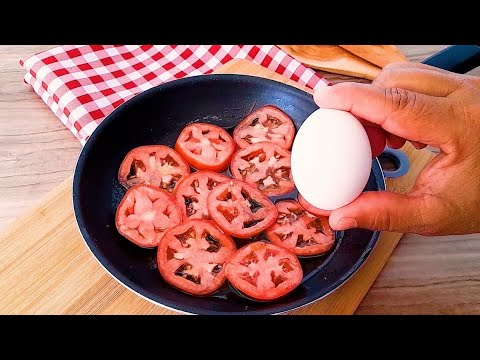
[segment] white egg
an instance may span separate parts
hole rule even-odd
[[[300,128],[294,140],[291,158],[291,169],[293,178],[298,190],[305,200],[316,207],[326,210],[333,210],[348,204],[360,195],[368,181],[372,164],[372,154],[368,137],[362,125],[357,118],[348,112],[331,109],[318,109],[307,118]]]

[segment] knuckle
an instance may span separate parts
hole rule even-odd
[[[373,84],[377,86],[389,87],[393,84],[396,72],[395,70],[396,69],[391,67],[391,64],[388,64],[387,66],[383,68],[381,72],[377,75],[373,81]]]
[[[383,67],[383,70],[388,72],[402,67],[406,63],[404,62],[391,62],[389,63]]]
[[[417,97],[416,93],[400,88],[392,87],[394,88],[388,88],[384,90],[385,102],[388,107],[393,111],[401,111],[415,108],[417,104]]]
[[[373,219],[371,226],[372,229],[379,230],[390,231],[392,227],[392,217],[389,211],[380,211],[373,217],[372,221]]]

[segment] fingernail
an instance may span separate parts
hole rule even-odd
[[[335,231],[336,230],[346,230],[351,228],[355,228],[357,227],[357,223],[355,219],[353,218],[343,218],[338,221]]]

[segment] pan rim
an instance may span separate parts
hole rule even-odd
[[[206,75],[197,75],[171,81],[151,88],[132,97],[113,111],[100,123],[82,149],[76,163],[73,180],[73,193],[72,198],[75,218],[78,230],[88,249],[108,274],[123,286],[142,298],[164,308],[186,314],[213,315],[262,315],[279,314],[298,309],[306,306],[327,296],[345,284],[362,266],[374,248],[380,235],[381,231],[374,231],[364,250],[359,258],[347,272],[322,291],[310,294],[300,299],[287,304],[274,305],[274,309],[258,309],[233,312],[205,310],[195,311],[193,306],[179,306],[171,301],[162,299],[162,302],[158,302],[153,295],[120,273],[95,245],[87,231],[85,221],[81,213],[79,194],[81,173],[86,159],[98,136],[115,118],[117,113],[122,112],[124,108],[136,103],[161,88],[165,91],[169,89],[189,84],[193,82],[214,81],[222,79],[232,81],[245,81],[267,85],[279,86],[289,91],[293,91],[304,96],[312,97],[311,94],[298,88],[278,81],[250,75],[226,74],[210,74]],[[377,157],[372,162],[372,168],[379,190],[385,190],[385,178]]]

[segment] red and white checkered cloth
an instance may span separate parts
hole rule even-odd
[[[54,48],[40,53],[20,62],[27,72],[24,78],[55,114],[79,140],[83,146],[102,120],[118,106],[133,96],[154,86],[179,78],[210,73],[215,69],[233,59],[247,59],[277,72],[310,88],[328,85],[328,81],[323,79],[311,69],[302,64],[274,45],[127,45],[123,46],[81,45],[68,45]]]

